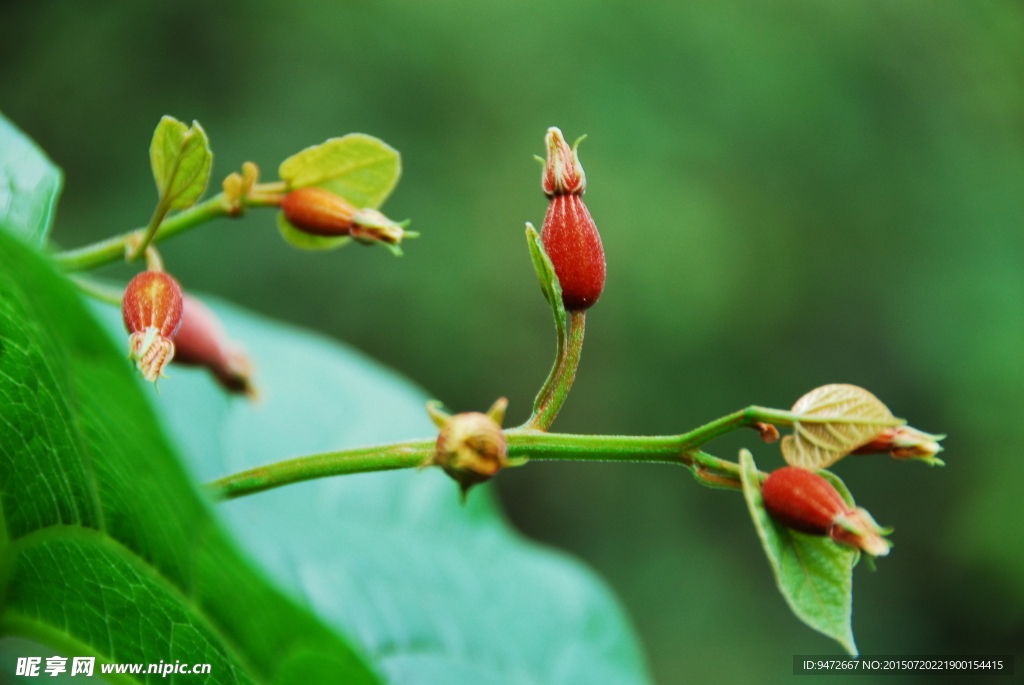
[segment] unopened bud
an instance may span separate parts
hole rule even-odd
[[[196,298],[186,294],[183,299],[183,308],[180,326],[173,337],[176,350],[174,358],[175,363],[206,367],[221,385],[230,392],[243,393],[252,398],[257,395],[252,380],[252,366],[250,360],[241,348],[229,338],[222,324],[213,312],[206,305]]]
[[[586,177],[578,158],[577,144],[570,148],[558,127],[550,127],[546,136],[546,144],[547,152],[542,180],[542,188],[549,197],[564,194],[584,194],[586,187]]]
[[[429,463],[440,465],[460,486],[464,497],[470,487],[487,480],[509,464],[506,439],[500,425],[508,401],[501,397],[487,413],[471,412],[449,416],[437,410],[433,404],[428,404],[428,411],[440,429],[433,457]]]
[[[147,381],[155,382],[174,355],[175,349],[172,339],[180,323],[183,305],[182,291],[178,283],[169,275],[163,272],[146,271],[139,274],[128,283],[122,301],[122,313],[125,325],[129,333],[129,345],[130,357]]]
[[[943,461],[935,455],[943,449],[938,441],[944,439],[946,435],[930,434],[905,425],[886,429],[871,441],[854,450],[853,454],[863,454],[888,453],[896,459],[915,459],[923,461],[931,465],[944,465]]]
[[[774,425],[761,422],[755,422],[751,427],[759,432],[759,437],[766,443],[770,444],[779,440],[780,436],[778,429]]]
[[[560,283],[564,308],[571,310],[584,310],[596,303],[602,293],[606,276],[606,264],[601,239],[596,226],[582,198],[585,187],[585,176],[575,148],[569,148],[559,129],[552,127],[547,134],[548,153],[542,185],[550,200],[540,236]]]
[[[305,187],[289,192],[284,198],[281,204],[281,208],[287,220],[298,229],[309,234],[334,237],[349,234],[352,227],[352,220],[358,210],[335,193],[316,187]]]
[[[762,487],[762,494],[766,510],[776,521],[794,530],[811,535],[828,536],[837,542],[860,549],[873,556],[886,556],[891,545],[882,535],[892,532],[881,528],[865,509],[850,506],[832,484],[822,476],[799,467],[790,466],[779,469],[770,474]]]
[[[318,187],[303,187],[290,192],[284,198],[281,205],[284,216],[290,224],[300,231],[313,235],[327,237],[349,236],[364,244],[381,243],[397,254],[401,254],[399,246],[403,239],[417,237],[416,233],[404,230],[405,224],[395,222],[373,208],[357,209],[337,194]]]

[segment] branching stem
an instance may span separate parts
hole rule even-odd
[[[789,412],[753,406],[716,420],[687,433],[668,436],[626,436],[561,434],[523,427],[506,430],[509,458],[526,457],[532,460],[609,461],[680,464],[694,470],[699,483],[715,487],[733,487],[739,477],[739,464],[715,457],[700,450],[702,445],[733,430],[760,422],[787,426],[793,422]],[[231,499],[302,481],[338,475],[409,468],[424,464],[433,453],[435,438],[305,456],[267,465],[225,477],[207,485],[213,496],[219,499]]]

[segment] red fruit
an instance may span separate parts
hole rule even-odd
[[[774,520],[794,530],[812,535],[827,536],[842,544],[857,548],[873,556],[883,556],[888,554],[891,543],[882,536],[892,531],[880,527],[864,508],[850,506],[831,483],[822,476],[799,467],[780,468],[770,475],[761,488],[765,508]]]
[[[324,236],[333,236],[348,235],[352,227],[352,220],[357,210],[341,197],[329,191],[315,187],[304,187],[290,192],[283,199],[281,207],[286,219],[295,227],[307,233]]]
[[[176,351],[174,361],[181,364],[207,367],[226,390],[255,396],[255,390],[251,380],[251,363],[242,350],[229,339],[222,325],[213,312],[198,299],[185,294],[181,324],[173,339]]]
[[[606,264],[600,236],[587,208],[579,194],[554,195],[550,201],[541,234],[542,241],[560,282],[564,306],[570,310],[584,310],[595,304],[603,291],[606,275]]]
[[[822,536],[828,534],[837,518],[851,510],[838,491],[823,477],[799,467],[785,467],[772,472],[762,487],[762,495],[766,509],[775,520],[792,529],[809,534]]]
[[[130,334],[129,341],[130,357],[147,380],[154,381],[160,376],[164,367],[174,357],[174,345],[171,339],[181,322],[183,303],[182,291],[175,279],[163,272],[147,271],[139,274],[128,283],[122,301],[122,313],[125,325]]]

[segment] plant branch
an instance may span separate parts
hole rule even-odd
[[[435,438],[380,446],[362,448],[305,456],[267,465],[222,478],[207,485],[208,490],[218,499],[231,499],[294,483],[325,477],[358,473],[409,468],[423,465],[434,452]]]
[[[66,272],[84,271],[125,259],[128,250],[141,244],[148,227],[143,227],[90,245],[58,253],[53,257],[59,268]],[[205,201],[164,219],[159,225],[152,237],[153,244],[184,232],[211,220],[224,217],[238,216],[237,210],[222,192]],[[276,206],[280,204],[280,197],[271,193],[257,193],[255,187],[253,192],[243,200],[244,206]]]
[[[532,415],[521,428],[546,431],[556,418],[573,384],[580,359],[585,331],[585,310],[572,310],[568,313],[569,327],[567,334],[563,334],[564,328],[559,329],[558,343],[555,362],[535,401]]]
[[[699,483],[716,487],[733,487],[739,476],[739,464],[710,455],[698,449],[705,443],[730,431],[760,422],[787,425],[792,424],[792,415],[787,412],[759,407],[749,407],[681,435],[647,436],[583,435],[549,433],[540,429],[521,427],[505,431],[509,458],[526,457],[532,460],[593,461],[612,461],[680,464],[694,471]],[[302,481],[338,475],[409,468],[422,465],[433,455],[436,438],[304,456],[259,467],[222,478],[207,486],[217,499],[231,499]]]

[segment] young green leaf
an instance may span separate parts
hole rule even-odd
[[[277,213],[277,225],[280,233],[286,242],[297,248],[307,250],[329,250],[338,248],[348,244],[352,241],[351,237],[346,235],[338,236],[325,236],[315,235],[299,230],[286,219],[283,213]]]
[[[161,203],[166,210],[184,209],[193,205],[205,191],[209,179],[213,157],[205,132],[197,121],[193,121],[191,128],[172,117],[164,115],[155,130],[150,149],[151,164]]]
[[[401,162],[399,152],[377,138],[364,134],[354,133],[338,138],[332,138],[321,144],[307,148],[284,160],[279,169],[279,177],[286,182],[289,190],[310,186],[316,186],[330,191],[342,197],[357,208],[378,208],[392,192],[401,174]]]
[[[177,660],[213,664],[204,682],[230,684],[274,681],[282,671],[299,672],[298,682],[318,682],[304,665],[310,657],[335,663],[338,681],[365,684],[379,682],[357,651],[307,611],[293,604],[248,565],[228,540],[172,451],[125,359],[123,327],[116,348],[85,309],[75,288],[45,259],[0,230],[0,437],[0,597],[0,635],[26,638],[68,655],[95,656],[99,662],[173,663]],[[126,676],[117,682],[153,681]]]
[[[566,335],[566,314],[563,302],[561,287],[552,263],[546,252],[539,235],[531,223],[527,222],[526,235],[531,257],[542,291],[552,310],[554,317],[559,341],[563,340]]]
[[[45,243],[52,225],[56,205],[63,183],[63,174],[34,143],[0,113],[0,229],[15,235],[33,245],[40,247]]]
[[[756,466],[749,451],[743,449],[740,454],[741,479],[745,497],[756,529],[775,576],[778,588],[795,615],[810,627],[836,640],[852,655],[857,655],[851,624],[852,604],[852,570],[859,556],[856,550],[836,543],[829,538],[806,535],[789,529],[773,520],[764,507]]]
[[[894,417],[886,406],[872,394],[863,388],[846,384],[831,384],[814,389],[799,399],[792,409],[794,434],[783,438],[780,446],[786,463],[808,469],[826,468],[874,438],[888,427],[903,425],[904,421]]]

